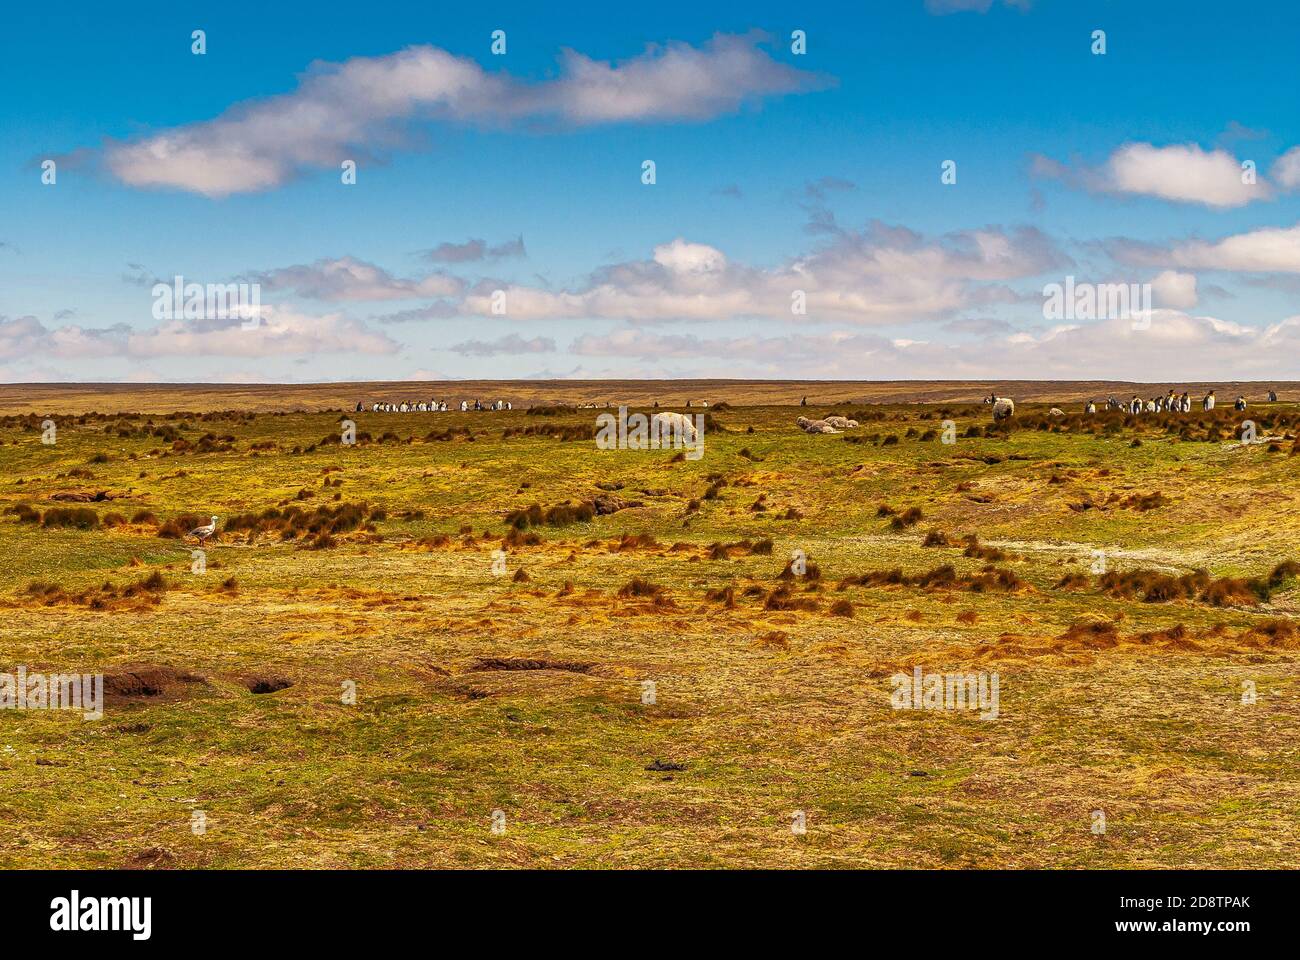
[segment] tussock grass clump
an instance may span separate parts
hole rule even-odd
[[[542,543],[542,539],[537,533],[531,532],[526,533],[515,527],[511,527],[502,539],[503,545],[513,547],[534,546]],[[450,538],[442,535],[441,539],[449,540]]]
[[[1073,647],[1094,650],[1109,649],[1119,644],[1120,638],[1118,629],[1113,622],[1087,619],[1075,622],[1063,633],[1056,638],[1057,642]]]
[[[45,581],[34,581],[28,584],[21,593],[24,598],[43,606],[71,605],[84,606],[92,610],[141,609],[157,605],[169,586],[161,572],[155,571],[138,582],[122,585],[116,585],[106,582],[99,586],[71,592],[56,583]]]
[[[721,603],[726,609],[733,609],[737,606],[735,596],[735,590],[733,586],[729,586],[719,589],[712,589],[706,592],[705,599],[708,602]]]
[[[229,518],[223,528],[228,532],[246,532],[250,539],[265,535],[278,535],[282,541],[304,541],[308,549],[326,549],[335,545],[335,536],[362,528],[373,529],[373,521],[383,519],[386,514],[380,507],[373,508],[364,502],[342,502],[335,504],[324,504],[309,511],[295,505],[284,509],[270,508],[259,513],[240,514]],[[158,536],[164,536],[161,528]]]
[[[907,586],[925,589],[961,589],[973,592],[1010,592],[1022,589],[1028,586],[1014,571],[990,565],[973,574],[959,575],[951,564],[943,564],[923,573],[907,576],[900,567],[871,571],[846,578],[839,584],[839,590],[852,586]]]
[[[927,533],[922,544],[923,547],[942,547],[950,545],[950,541],[947,535],[941,531],[933,530]]]
[[[648,598],[658,600],[665,595],[667,589],[662,586],[635,576],[620,588],[616,595],[622,598]]]
[[[730,543],[714,542],[707,547],[707,557],[711,560],[722,560],[729,559],[733,554],[764,555],[771,555],[774,545],[772,540],[767,538],[756,541],[745,539]]]
[[[1156,571],[1142,569],[1127,571],[1109,571],[1100,578],[1100,587],[1107,593],[1119,599],[1140,599],[1146,602],[1167,602],[1177,599],[1195,599],[1200,590],[1208,585],[1209,576],[1201,572],[1176,577]]]
[[[1101,589],[1119,599],[1140,599],[1145,602],[1160,603],[1182,600],[1199,602],[1218,607],[1255,605],[1269,600],[1273,592],[1300,572],[1300,565],[1292,560],[1277,564],[1266,578],[1212,578],[1203,569],[1177,577],[1146,569],[1107,573],[1100,580]]]
[[[68,508],[62,507],[55,507],[44,511],[41,521],[42,526],[49,528],[60,527],[69,527],[84,530],[96,529],[100,524],[99,516],[95,511],[85,507]]]
[[[893,517],[890,523],[890,528],[896,530],[904,530],[916,525],[923,517],[923,513],[920,507],[910,507],[901,513]]]
[[[593,503],[586,501],[577,504],[567,501],[561,504],[545,508],[535,503],[524,509],[511,511],[506,515],[505,523],[519,530],[545,525],[560,527],[591,520],[597,514]]]
[[[623,533],[617,543],[613,545],[612,550],[618,552],[659,549],[663,545],[650,533],[635,534]]]
[[[568,425],[545,423],[532,425],[506,428],[502,434],[502,440],[514,437],[527,437],[531,436],[548,437],[563,441],[592,440],[596,434],[593,426],[588,424]],[[427,438],[442,439],[431,434]]]
[[[854,618],[854,608],[852,603],[846,599],[841,599],[834,602],[829,609],[830,615],[848,618]]]
[[[208,518],[192,514],[183,514],[166,521],[160,525],[156,535],[161,538],[168,539],[181,539],[187,536],[190,531],[208,523]]]
[[[971,558],[980,559],[988,562],[1004,562],[1011,556],[999,548],[988,546],[981,544],[977,536],[972,535],[967,538],[967,546],[962,555]]]
[[[801,597],[794,595],[789,583],[783,583],[769,593],[764,602],[764,609],[775,611],[814,611],[819,608],[816,600],[808,597]]]
[[[1276,647],[1291,647],[1300,646],[1300,630],[1293,621],[1282,619],[1271,619],[1255,625],[1243,633],[1241,638],[1252,645]]]
[[[1055,585],[1055,589],[1069,590],[1084,589],[1088,588],[1091,584],[1089,577],[1084,574],[1076,572],[1072,572],[1064,575]]]
[[[1171,501],[1160,491],[1155,491],[1148,494],[1134,494],[1122,501],[1121,506],[1144,512],[1166,505]]]
[[[30,523],[39,524],[41,521],[41,513],[29,505],[24,503],[20,503],[9,508],[7,512],[14,514],[20,523]]]

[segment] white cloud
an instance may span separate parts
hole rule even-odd
[[[1157,306],[1180,310],[1194,309],[1198,301],[1197,280],[1196,275],[1169,270],[1160,273],[1150,281],[1154,300]]]
[[[1158,147],[1149,143],[1135,142],[1123,145],[1114,151],[1103,166],[1095,169],[1084,166],[1072,167],[1038,154],[1032,158],[1031,169],[1036,175],[1060,178],[1074,185],[1097,192],[1154,197],[1176,202],[1195,203],[1218,209],[1241,207],[1255,200],[1269,199],[1273,194],[1272,187],[1260,177],[1254,184],[1243,183],[1242,163],[1225,149],[1206,151],[1195,143]]]
[[[522,236],[496,245],[488,245],[484,240],[472,238],[461,244],[445,242],[423,254],[425,258],[434,262],[453,263],[472,262],[524,256],[525,250]]]
[[[328,301],[370,301],[457,296],[463,292],[465,284],[458,278],[438,273],[419,278],[398,278],[378,266],[350,257],[323,259],[308,265],[297,265],[249,275],[246,279],[262,284],[264,292],[291,291],[303,298]]]
[[[447,348],[451,351],[466,356],[486,357],[500,355],[515,355],[556,352],[556,342],[549,338],[537,337],[526,340],[516,334],[509,334],[490,342],[477,340],[464,341]]]
[[[0,360],[28,357],[50,357],[64,359],[122,357],[134,358],[219,356],[249,358],[291,355],[340,354],[392,354],[401,349],[398,343],[341,314],[309,315],[281,306],[263,304],[259,325],[246,330],[238,318],[215,320],[167,320],[154,327],[137,331],[123,324],[101,329],[70,325],[49,329],[34,317],[0,318]],[[185,379],[175,371],[168,379]]]
[[[585,284],[563,291],[516,285],[506,286],[506,317],[517,320],[576,318],[624,319],[641,322],[754,318],[882,324],[945,317],[965,308],[1016,299],[1002,282],[1034,276],[1070,262],[1047,237],[1035,229],[990,227],[929,239],[904,228],[875,223],[860,233],[839,231],[829,244],[810,254],[771,268],[757,268],[731,261],[716,247],[679,238],[654,248],[651,259],[614,264],[595,271]],[[480,284],[463,299],[462,312],[487,316],[493,314],[492,290]],[[806,298],[807,316],[793,313],[794,297],[800,290]]]
[[[1117,260],[1136,265],[1156,265],[1198,269],[1264,273],[1300,273],[1300,223],[1290,228],[1265,228],[1228,236],[1217,241],[1190,240],[1162,247],[1125,241],[1112,241],[1104,245]]]
[[[753,100],[825,86],[825,79],[774,60],[758,46],[760,35],[718,35],[699,49],[680,42],[650,49],[619,65],[593,60],[571,49],[562,52],[560,77],[531,83],[483,69],[476,61],[430,46],[415,46],[385,56],[355,58],[340,64],[313,63],[293,92],[234,105],[216,118],[104,147],[106,167],[121,181],[135,187],[170,187],[214,197],[275,187],[310,168],[338,168],[343,160],[361,160],[374,149],[392,149],[407,142],[407,124],[423,120],[502,124],[525,120],[550,120],[570,125],[705,119],[736,110]]]
[[[1149,330],[1134,330],[1130,319],[1057,326],[1043,330],[1021,330],[971,341],[937,336],[924,340],[908,340],[843,330],[823,334],[702,338],[694,335],[660,335],[652,331],[622,328],[607,334],[578,337],[569,352],[586,357],[622,358],[635,368],[645,361],[669,359],[682,364],[677,376],[705,376],[711,370],[730,377],[944,379],[1119,379],[1184,382],[1193,390],[1198,383],[1230,376],[1235,379],[1295,378],[1300,375],[1300,315],[1263,327],[1250,327],[1207,316],[1193,316],[1177,310],[1155,310]]]
[[[1300,189],[1300,145],[1290,149],[1275,161],[1271,169],[1271,176],[1281,187],[1287,190],[1293,190]]]

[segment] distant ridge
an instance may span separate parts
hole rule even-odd
[[[795,405],[806,396],[810,405],[841,403],[943,403],[976,402],[993,392],[1024,402],[1081,402],[1090,398],[1152,396],[1173,389],[1199,395],[1212,388],[1222,399],[1242,394],[1257,403],[1273,388],[1283,401],[1300,402],[1300,381],[1160,381],[1143,383],[1117,380],[1049,381],[1030,380],[836,381],[691,379],[685,380],[494,380],[337,382],[313,384],[243,384],[31,383],[0,385],[0,416],[31,413],[71,415],[93,411],[158,413],[176,411],[242,410],[264,412],[302,410],[352,410],[358,401],[436,399],[458,402],[462,399],[509,400],[517,410],[533,404],[574,404],[581,403],[682,406],[688,401],[745,405]]]

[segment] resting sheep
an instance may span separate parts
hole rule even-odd
[[[841,432],[825,420],[810,420],[802,416],[796,419],[797,425],[806,432],[812,434],[833,434]]]
[[[846,429],[855,428],[859,426],[858,422],[838,415],[824,417],[822,421],[840,430]]]

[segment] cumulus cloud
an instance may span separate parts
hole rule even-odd
[[[140,331],[123,324],[100,328],[72,325],[50,328],[31,315],[11,320],[0,316],[0,361],[24,357],[84,358],[127,357],[134,358],[219,356],[249,358],[291,355],[336,354],[392,354],[401,349],[398,343],[341,314],[309,315],[284,307],[263,304],[258,325],[246,330],[239,319],[170,320]]]
[[[378,266],[350,257],[323,259],[308,265],[298,265],[251,274],[242,279],[260,283],[264,292],[292,292],[303,298],[327,301],[371,301],[456,296],[463,292],[465,285],[459,278],[437,273],[418,278],[398,278]]]
[[[1194,308],[1198,302],[1197,281],[1196,275],[1167,270],[1158,274],[1150,281],[1155,304],[1161,307],[1183,310]]]
[[[411,123],[433,120],[458,123],[501,124],[540,120],[571,126],[620,122],[706,120],[767,97],[815,89],[828,83],[823,77],[780,63],[759,47],[760,35],[718,35],[700,47],[677,43],[653,47],[621,64],[598,61],[570,49],[561,52],[559,76],[530,84],[503,72],[491,74],[469,57],[459,57],[433,46],[415,46],[387,55],[311,65],[293,92],[238,104],[215,118],[123,142],[111,141],[103,148],[106,168],[122,182],[135,187],[170,187],[215,197],[276,187],[308,169],[339,166],[340,162],[409,143]]]
[[[504,286],[507,317],[519,320],[575,318],[626,319],[639,322],[757,318],[878,324],[942,317],[973,306],[1017,299],[1003,282],[1037,275],[1070,262],[1045,235],[1030,226],[1008,229],[994,226],[929,238],[903,228],[874,223],[861,232],[840,231],[830,243],[813,253],[767,269],[731,261],[722,251],[710,245],[679,238],[655,247],[650,259],[613,264],[596,270],[584,284],[562,291],[519,285]],[[467,314],[492,315],[492,291],[483,283],[464,296],[462,310]],[[799,300],[806,301],[806,313],[795,312]]]
[[[695,365],[684,375],[704,375],[703,370],[728,370],[727,376],[767,376],[860,379],[887,371],[891,379],[1093,379],[1170,380],[1189,384],[1222,378],[1226,370],[1239,379],[1300,376],[1300,315],[1260,328],[1174,310],[1154,310],[1150,329],[1134,330],[1130,319],[1063,325],[1041,330],[1012,330],[970,344],[953,338],[903,339],[853,331],[775,336],[700,337],[695,335],[662,335],[642,329],[622,328],[607,334],[578,337],[569,350],[583,357],[618,357],[637,362],[672,360]]]
[[[524,339],[516,334],[510,334],[489,342],[474,340],[463,341],[447,348],[453,352],[466,356],[484,357],[502,355],[518,355],[556,352],[556,344],[553,339],[542,337]]]
[[[1120,262],[1142,266],[1170,266],[1183,268],[1262,273],[1300,273],[1300,224],[1287,228],[1264,228],[1228,236],[1216,241],[1194,239],[1165,246],[1146,244],[1125,240],[1112,240],[1102,246]]]
[[[1288,190],[1300,189],[1300,146],[1296,146],[1287,151],[1275,162],[1270,171],[1272,177],[1281,188]]]
[[[524,256],[525,250],[522,237],[495,245],[488,245],[483,239],[472,239],[460,244],[445,242],[423,254],[425,258],[434,262],[449,263],[474,262]]]
[[[1184,144],[1159,147],[1149,143],[1135,142],[1120,146],[1100,168],[1066,164],[1038,154],[1031,158],[1031,170],[1036,175],[1061,179],[1073,185],[1097,192],[1154,197],[1176,202],[1201,204],[1216,209],[1234,208],[1273,196],[1272,187],[1260,177],[1254,184],[1243,183],[1242,163],[1225,149],[1206,151],[1196,144]]]

